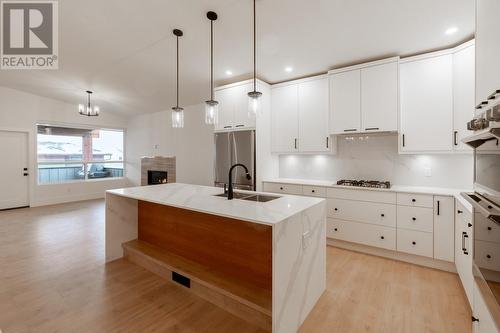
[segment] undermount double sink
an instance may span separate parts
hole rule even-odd
[[[249,201],[262,202],[267,202],[280,198],[279,196],[275,196],[259,194],[253,194],[238,192],[234,192],[233,197],[233,199],[237,199]],[[221,194],[214,195],[214,196],[227,198],[227,193],[223,193]]]

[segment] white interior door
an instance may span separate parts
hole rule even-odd
[[[28,163],[28,142],[27,133],[18,132],[0,131],[0,155],[2,159],[0,170],[0,209],[6,209],[29,206],[29,191]]]

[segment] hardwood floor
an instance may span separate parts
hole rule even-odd
[[[262,331],[179,287],[163,280],[143,269],[124,260],[119,260],[104,266],[104,206],[102,200],[0,212],[0,329],[2,333],[21,332],[155,332],[258,333]],[[328,280],[327,290],[301,329],[300,333],[333,332],[345,333],[380,332],[466,332],[470,332],[470,312],[457,275],[330,247],[327,252]]]

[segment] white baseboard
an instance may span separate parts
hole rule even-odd
[[[91,200],[98,199],[102,199],[106,196],[104,190],[99,192],[91,193],[60,196],[47,198],[41,198],[31,203],[30,207],[37,207],[51,205],[66,203]]]
[[[457,273],[455,263],[409,254],[365,245],[327,238],[327,245],[340,248],[363,253],[382,257],[405,262],[417,265],[454,273]]]

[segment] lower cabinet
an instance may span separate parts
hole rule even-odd
[[[284,183],[264,182],[264,191],[268,192],[319,197],[327,199],[327,237],[340,240],[437,259],[450,262],[454,261],[456,254],[455,244],[460,244],[461,238],[457,241],[454,236],[455,224],[455,199],[450,196],[440,196],[429,194],[395,192],[384,190],[370,190],[343,188],[326,186],[304,185]],[[473,258],[462,253],[460,260],[467,260]]]
[[[459,201],[456,201],[455,222],[455,263],[457,271],[470,304],[473,305],[473,288],[474,282],[472,269],[473,265],[472,240],[472,213],[467,210]]]
[[[473,288],[473,300],[474,298],[473,306],[473,317],[476,319],[473,323],[473,333],[496,333],[500,332],[497,329],[493,319],[488,309],[476,283],[474,283]]]
[[[423,256],[429,257],[433,257],[433,234],[431,233],[411,230],[399,229],[398,227],[397,234],[397,250],[401,252]]]
[[[327,221],[327,237],[352,242],[354,242],[366,245],[378,247],[391,250],[396,250],[396,229],[391,227],[387,227],[376,225],[328,218]]]

